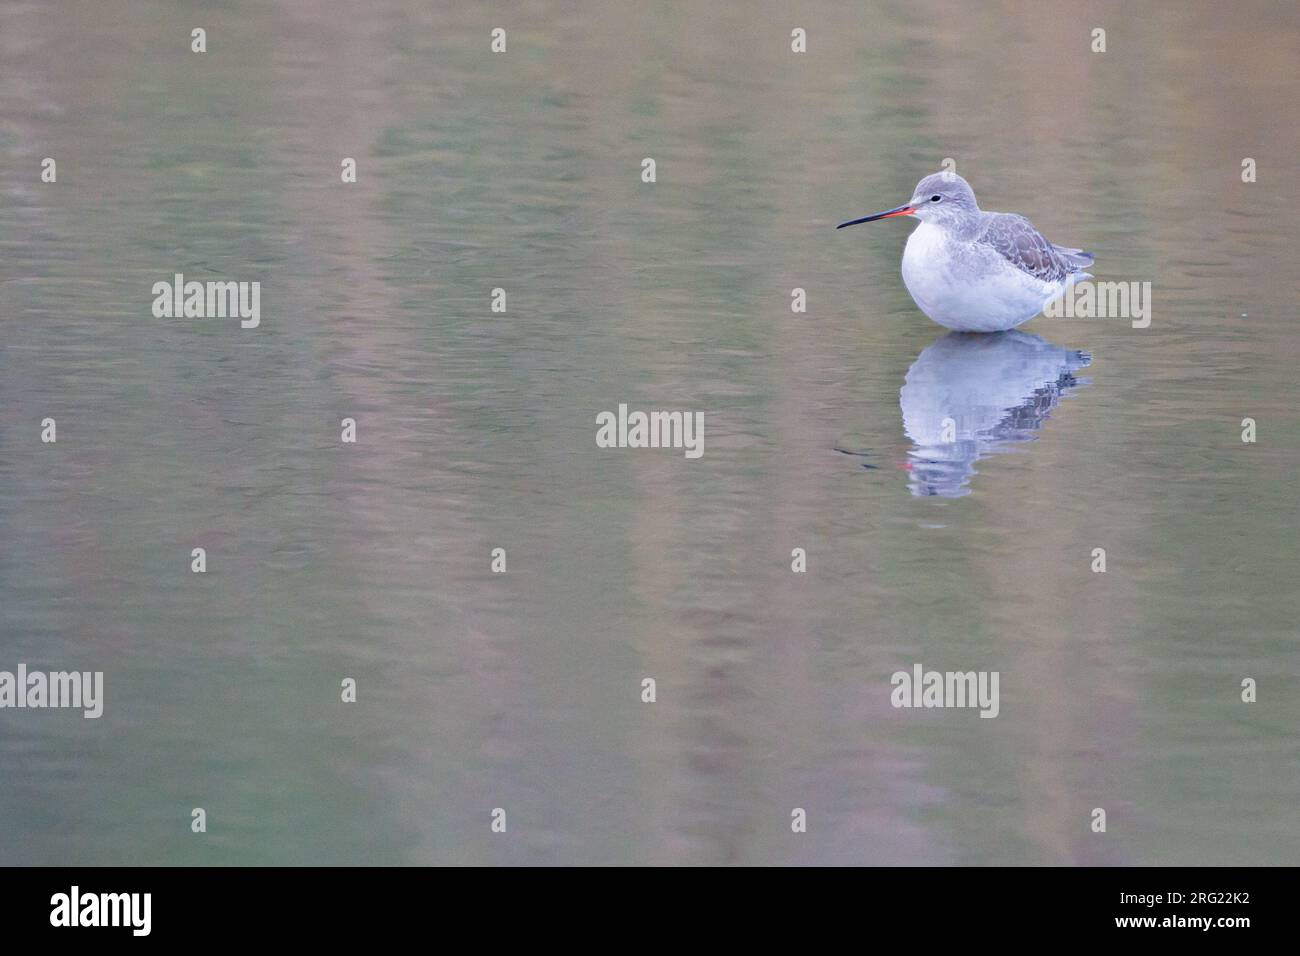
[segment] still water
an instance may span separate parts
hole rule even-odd
[[[1296,555],[1297,377],[1297,11],[1292,5],[1107,7],[1108,53],[1088,50],[1095,14],[914,3],[802,5],[797,24],[785,4],[536,4],[487,16],[475,6],[387,0],[358,15],[335,3],[70,3],[54,18],[35,2],[0,5],[0,666],[104,671],[105,714],[0,710],[0,863],[1300,864]],[[1054,241],[1095,251],[1097,279],[1153,282],[1152,322],[1041,318],[997,338],[950,335],[917,312],[898,276],[908,220],[834,231],[836,221],[898,204],[949,156],[988,208],[1025,213]],[[597,449],[595,415],[619,407],[703,411],[705,452]],[[1000,672],[1000,712],[894,709],[890,677],[915,666]],[[261,282],[261,321],[153,319],[151,286],[174,276]],[[808,29],[808,53],[790,53],[791,27]],[[208,29],[208,53],[189,52],[192,27]],[[507,53],[487,50],[494,25],[508,29]],[[57,184],[40,183],[42,158],[57,159]],[[1257,160],[1258,183],[1241,183],[1241,158]],[[339,442],[344,417],[358,421],[357,444]],[[358,182],[340,182],[342,158],[357,159]],[[207,573],[190,572],[192,548],[207,549]],[[491,573],[491,549],[505,548],[508,572]],[[807,290],[808,312],[791,312],[791,289]],[[42,419],[57,420],[57,443],[40,442]],[[641,182],[642,158],[656,158],[657,183]],[[1240,701],[1245,677],[1258,681],[1258,703]],[[794,807],[807,810],[807,833],[790,832]],[[495,807],[508,813],[506,834],[488,828]]]

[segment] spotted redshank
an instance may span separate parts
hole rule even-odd
[[[1052,244],[1022,215],[981,211],[971,188],[960,175],[945,171],[922,178],[907,205],[839,224],[838,228],[898,216],[912,216],[922,221],[908,239],[902,261],[903,282],[919,308],[936,323],[962,332],[993,332],[1009,330],[1031,319],[1076,282],[1092,276],[1083,270],[1095,261],[1091,253]]]

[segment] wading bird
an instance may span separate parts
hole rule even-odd
[[[902,259],[902,275],[906,287],[919,308],[936,323],[962,332],[993,332],[1009,330],[1033,318],[1077,281],[1092,277],[1083,270],[1095,261],[1091,253],[1050,243],[1025,217],[1015,214],[981,211],[969,183],[953,172],[940,172],[921,179],[907,205],[839,224],[838,228],[899,216],[913,216],[921,223],[909,236]]]

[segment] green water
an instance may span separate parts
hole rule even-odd
[[[104,671],[105,714],[0,709],[0,863],[1300,864],[1296,555],[1297,377],[1297,11],[1292,5],[1112,7],[1098,13],[939,4],[534,4],[232,3],[4,4],[0,14],[0,667]],[[915,309],[898,274],[907,221],[833,230],[836,221],[897,205],[948,156],[989,208],[1025,213],[1054,241],[1095,251],[1097,279],[1152,282],[1152,322],[1039,318],[993,346],[953,341]],[[1000,714],[892,708],[890,674],[913,667],[1000,672]],[[186,278],[261,281],[261,325],[152,317],[152,283]],[[619,407],[703,411],[705,454],[595,447],[595,415]],[[952,405],[988,429],[944,460],[925,438],[925,409]],[[488,51],[492,26],[508,29],[507,53]],[[208,53],[189,52],[192,27],[208,29]],[[808,30],[808,53],[789,52],[794,26]],[[358,160],[358,182],[340,182],[342,157]],[[357,419],[358,443],[340,442],[342,418]],[[1258,182],[1241,183],[1241,158],[1257,160]],[[193,547],[206,548],[208,572],[190,573]],[[45,156],[57,159],[57,184],[39,181]],[[1089,51],[1096,25],[1107,28],[1108,52]],[[793,807],[807,810],[808,832],[791,833]],[[491,549],[506,549],[507,573],[491,573]],[[791,573],[791,549],[807,551],[807,573]],[[657,183],[641,182],[642,158],[656,158]],[[793,288],[807,290],[807,313],[790,311]],[[44,418],[57,420],[57,443],[40,442]],[[1058,357],[1043,370],[1015,349]]]

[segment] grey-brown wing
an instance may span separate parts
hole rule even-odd
[[[1043,281],[1056,282],[1081,269],[1084,263],[1071,256],[1067,257],[1035,229],[1025,217],[1014,214],[993,214],[980,239],[1019,269]]]

